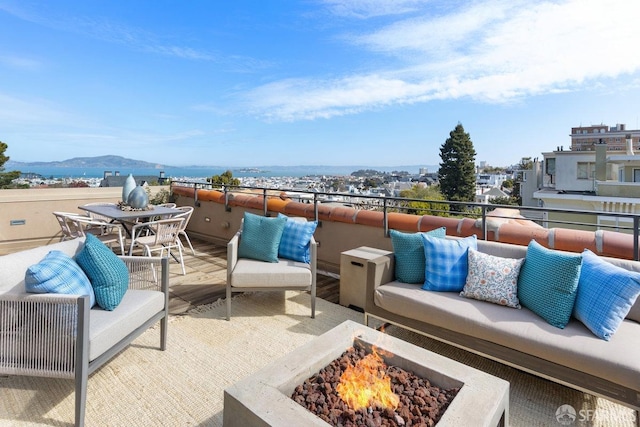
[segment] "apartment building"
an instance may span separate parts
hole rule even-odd
[[[559,147],[554,151],[543,153],[542,168],[535,174],[540,177],[538,189],[533,191],[532,200],[528,205],[543,206],[548,208],[588,210],[602,212],[602,215],[596,215],[593,219],[597,225],[619,227],[628,224],[633,220],[607,215],[613,213],[640,213],[640,157],[639,152],[640,130],[627,130],[623,123],[610,128],[604,125],[572,128],[570,151]],[[557,215],[566,220],[571,214]]]

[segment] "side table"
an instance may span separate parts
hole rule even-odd
[[[358,248],[346,251],[341,253],[340,268],[340,291],[339,302],[341,305],[353,308],[359,311],[363,311],[365,300],[365,293],[367,278],[367,261],[392,253],[389,251],[363,246]]]

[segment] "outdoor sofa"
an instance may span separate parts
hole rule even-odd
[[[75,379],[75,426],[84,426],[88,376],[129,344],[151,326],[160,321],[160,349],[164,350],[166,346],[168,311],[168,259],[137,256],[115,256],[98,240],[87,237],[62,242],[14,253],[0,257],[0,375],[18,375]],[[109,309],[95,305],[92,309],[89,295],[53,293],[26,293],[26,272],[53,253],[62,260],[61,252],[75,261],[82,254],[86,264],[87,254],[94,254],[88,263],[98,271],[102,266],[90,263],[94,261],[110,265],[114,259],[123,261],[124,288],[116,291],[121,294],[114,301],[112,289],[102,297]],[[101,271],[106,286],[117,281],[113,274],[116,269],[107,268]],[[93,269],[87,276],[99,280]],[[64,275],[73,269],[64,267],[60,272]],[[91,239],[91,244],[85,244],[85,239]]]
[[[580,321],[575,318],[575,310],[564,328],[554,326],[522,303],[520,308],[507,307],[496,303],[464,296],[458,291],[423,290],[423,283],[403,283],[397,279],[396,269],[399,260],[395,252],[368,261],[365,303],[365,321],[369,326],[372,318],[400,326],[561,384],[621,403],[638,411],[640,406],[640,305],[638,277],[631,274],[630,287],[631,293],[626,306],[621,302],[622,322],[608,341],[597,336]],[[519,274],[521,280],[526,265],[533,267],[538,261],[527,256],[534,244],[538,252],[542,246],[532,242],[529,247],[477,240],[477,253],[500,258],[483,257],[498,265],[501,258],[524,259]],[[527,271],[528,278],[533,277],[540,285],[553,282],[562,283],[563,271],[556,265],[543,266],[539,271]],[[618,259],[606,258],[608,262],[627,271],[640,272],[640,262]],[[544,248],[550,255],[587,256],[583,254],[571,254]],[[541,294],[542,309],[552,305],[549,295]],[[612,286],[613,275],[606,275],[600,286]],[[596,307],[604,307],[616,298],[606,300],[603,292],[601,304],[596,302]],[[471,260],[467,255],[467,273],[472,274]],[[599,261],[606,259],[601,257],[594,259],[591,252],[591,260]],[[583,262],[581,274],[588,272]],[[446,236],[445,241],[457,240]],[[580,293],[581,280],[576,288]]]

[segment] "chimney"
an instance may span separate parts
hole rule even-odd
[[[596,181],[606,181],[606,163],[607,145],[603,139],[599,139],[599,143],[595,145],[596,156],[595,173],[595,177]]]
[[[630,156],[633,156],[634,154],[632,140],[632,135],[630,134],[626,134],[625,139],[626,137],[626,154]]]

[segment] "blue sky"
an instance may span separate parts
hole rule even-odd
[[[640,0],[521,1],[517,0],[274,0],[192,1],[0,0],[0,140],[10,145],[7,154],[15,161],[47,161],[111,154],[175,166],[354,165],[381,166],[439,164],[439,148],[459,121],[470,134],[477,152],[476,161],[509,166],[525,156],[538,157],[560,145],[569,147],[571,126],[625,123],[629,129],[640,129],[640,57],[638,53]]]

